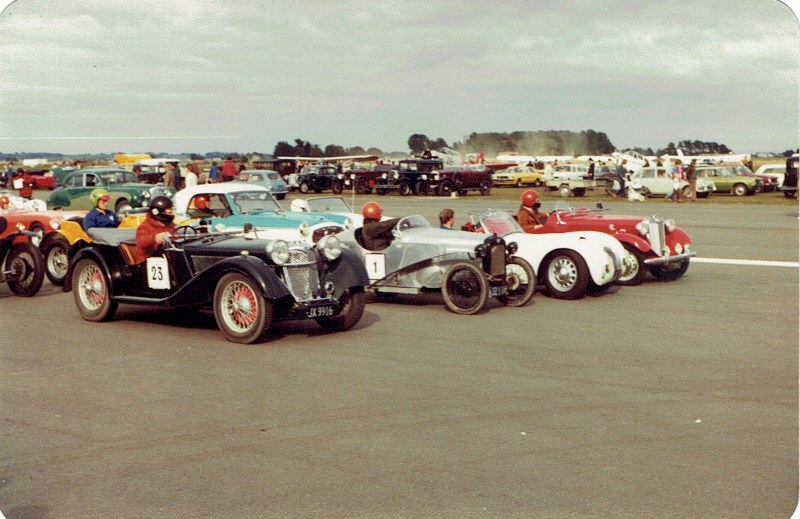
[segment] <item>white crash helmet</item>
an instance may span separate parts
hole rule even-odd
[[[308,212],[308,205],[305,199],[294,199],[290,205],[290,210],[296,212]]]

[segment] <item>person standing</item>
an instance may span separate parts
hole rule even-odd
[[[594,179],[595,171],[595,164],[592,158],[589,158],[588,173],[588,178],[590,179]]]
[[[697,174],[695,170],[696,164],[696,159],[692,159],[688,167],[686,168],[685,173],[686,179],[689,183],[691,194],[690,198],[694,202],[697,198],[696,186],[697,182]]]
[[[83,227],[86,232],[91,228],[95,227],[102,228],[115,228],[119,226],[120,221],[118,215],[114,212],[108,209],[108,204],[112,197],[105,189],[99,188],[93,190],[90,194],[90,199],[95,207],[83,218]]]
[[[174,166],[171,162],[164,163],[165,171],[163,178],[164,185],[168,187],[175,188],[176,184],[175,183],[175,177]]]
[[[441,210],[438,217],[439,217],[440,224],[439,228],[447,230],[453,230],[454,222],[454,212],[451,208],[446,208]]]
[[[627,160],[623,159],[617,167],[615,172],[620,188],[616,196],[621,197],[626,197],[626,186],[627,170],[625,166],[627,164]]]
[[[198,175],[196,169],[196,164],[192,163],[188,163],[186,166],[186,170],[185,181],[184,187],[188,188],[189,187],[197,186],[198,182]]]
[[[18,190],[18,196],[25,199],[30,200],[32,199],[33,189],[33,181],[29,173],[22,168],[18,168],[13,180],[13,187]]]
[[[208,183],[214,183],[218,182],[219,172],[219,167],[216,160],[213,160],[211,166],[209,170]]]
[[[228,156],[223,163],[221,172],[222,176],[222,181],[226,182],[234,180],[237,174],[238,174],[238,170],[231,156]]]
[[[667,198],[672,202],[682,202],[684,201],[681,196],[681,185],[684,178],[684,173],[682,167],[682,160],[676,159],[671,171],[671,175],[673,190]]]

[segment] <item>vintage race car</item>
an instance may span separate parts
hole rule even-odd
[[[305,241],[311,244],[315,243],[324,236],[337,233],[345,229],[349,224],[337,218],[332,219],[331,215],[285,211],[265,187],[238,182],[227,182],[216,184],[204,184],[183,189],[173,197],[176,215],[207,221],[214,230],[242,230],[246,224],[250,223],[259,238],[280,239],[288,241]],[[200,210],[196,204],[198,197],[207,200],[210,205],[208,210]]]
[[[458,314],[474,314],[482,310],[491,295],[506,306],[524,306],[533,297],[535,289],[535,275],[529,263],[515,255],[517,245],[496,236],[480,236],[473,233],[432,228],[427,219],[418,215],[394,219],[391,244],[382,250],[371,250],[365,247],[362,227],[347,230],[337,235],[341,242],[354,252],[366,267],[370,281],[369,290],[377,293],[394,294],[417,294],[427,291],[441,291],[447,308]]]
[[[528,261],[536,272],[538,281],[544,286],[551,297],[570,300],[584,297],[588,291],[599,292],[606,290],[625,273],[625,251],[620,242],[604,233],[589,231],[571,232],[562,234],[538,235],[525,233],[514,217],[507,211],[487,209],[469,212],[470,221],[466,228],[479,232],[497,235],[518,244],[517,255]]]
[[[682,276],[688,269],[690,258],[696,254],[691,245],[692,241],[684,230],[676,226],[674,220],[653,216],[647,217],[604,214],[602,204],[595,210],[584,208],[577,209],[564,202],[558,202],[543,227],[530,231],[535,234],[548,234],[578,231],[596,231],[608,234],[619,240],[625,250],[625,271],[616,282],[621,285],[637,285],[643,283],[648,271],[659,280],[672,281]]]
[[[274,321],[314,319],[326,330],[345,331],[360,321],[365,305],[364,287],[369,283],[363,263],[334,236],[326,236],[313,246],[304,243],[257,239],[249,226],[242,232],[200,234],[193,227],[183,226],[176,230],[176,237],[168,241],[161,252],[139,264],[132,262],[136,229],[89,229],[90,242],[79,242],[71,250],[70,265],[63,291],[73,291],[75,304],[81,316],[88,321],[105,321],[111,319],[119,303],[149,306],[162,309],[198,309],[211,306],[218,326],[229,341],[250,344],[261,339]],[[65,222],[66,227],[77,223]]]
[[[40,252],[34,243],[41,238],[41,232],[33,232],[25,229],[21,223],[12,224],[6,215],[0,215],[0,268],[0,283],[7,283],[11,292],[18,296],[29,297],[35,295],[41,287],[44,279],[44,261]]]

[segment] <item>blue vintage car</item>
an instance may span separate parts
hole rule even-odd
[[[227,182],[216,184],[207,184],[190,187],[179,191],[174,197],[175,213],[184,219],[188,218],[206,221],[215,230],[228,230],[243,229],[246,224],[251,224],[259,238],[277,239],[315,243],[324,236],[337,233],[353,226],[351,220],[343,215],[328,213],[302,212],[285,211],[275,199],[266,187],[243,182]]]
[[[246,182],[252,185],[259,185],[267,188],[277,200],[283,200],[289,191],[287,183],[283,179],[278,172],[269,170],[246,170],[239,173],[236,178],[235,182]]]

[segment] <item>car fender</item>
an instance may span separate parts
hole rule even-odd
[[[577,231],[573,232],[548,234],[533,234],[515,233],[504,236],[507,242],[517,242],[518,249],[515,255],[521,257],[529,262],[538,276],[543,259],[551,252],[558,249],[567,249],[575,251],[582,256],[586,263],[593,281],[598,285],[602,286],[614,280],[618,275],[617,269],[621,267],[621,263],[625,253],[624,249],[620,241],[610,235],[594,231]]]
[[[355,252],[346,247],[342,247],[342,252],[340,257],[336,261],[329,263],[327,267],[320,277],[321,283],[328,281],[334,282],[334,297],[340,298],[346,290],[353,288],[363,288],[369,285],[369,280],[365,265]]]
[[[292,295],[271,268],[266,266],[261,259],[254,257],[241,255],[222,259],[196,275],[169,298],[171,303],[177,306],[202,304],[210,301],[217,283],[223,275],[233,272],[238,272],[251,278],[264,297],[269,300],[275,300]]]

